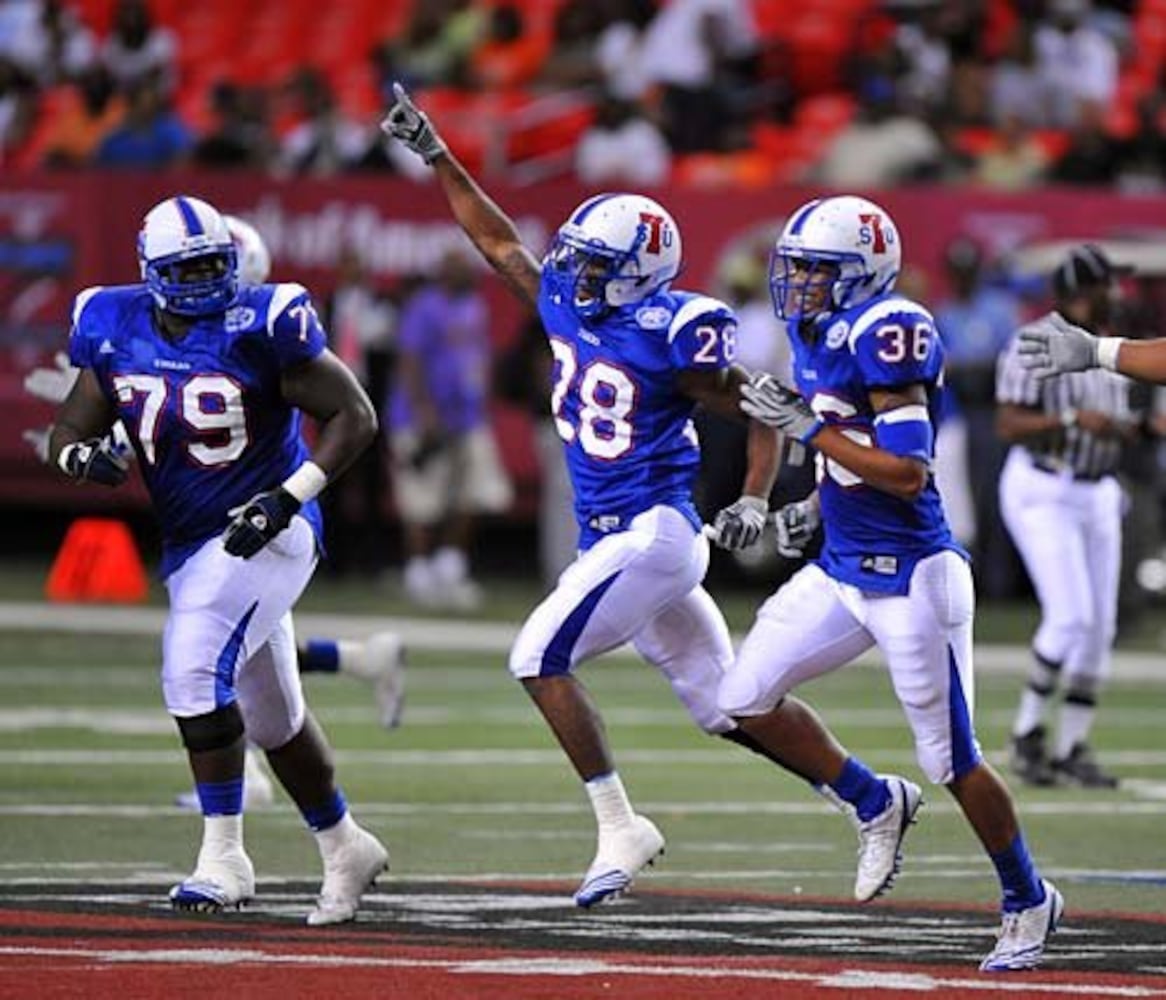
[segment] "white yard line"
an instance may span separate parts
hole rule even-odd
[[[296,613],[298,633],[357,639],[385,629],[400,633],[408,646],[418,649],[506,654],[517,634],[518,624],[467,620],[310,613]],[[160,608],[53,604],[33,602],[0,602],[0,630],[23,631],[55,631],[86,634],[161,635],[165,612]],[[1112,675],[1115,680],[1166,681],[1166,653],[1116,651],[1113,656]],[[976,669],[994,673],[1023,673],[1027,668],[1030,654],[1026,646],[982,643],[976,646]],[[878,662],[874,656],[867,656],[861,662]]]

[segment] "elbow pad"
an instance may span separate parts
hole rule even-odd
[[[934,445],[934,432],[926,407],[920,403],[899,407],[879,413],[874,419],[875,440],[878,447],[899,456],[911,458],[927,463],[931,462]]]

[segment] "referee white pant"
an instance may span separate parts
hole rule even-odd
[[[1062,664],[1063,682],[1069,688],[1077,677],[1086,681],[1087,689],[1094,689],[1108,674],[1116,627],[1121,551],[1122,489],[1112,475],[1093,481],[1074,479],[1070,470],[1052,474],[1034,465],[1031,454],[1023,447],[1011,448],[1000,481],[1001,514],[1029,574],[1041,607],[1041,622],[1033,643],[1035,652],[1046,661]]]

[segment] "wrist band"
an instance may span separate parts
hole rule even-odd
[[[1125,338],[1113,337],[1107,337],[1100,340],[1097,350],[1098,367],[1117,372],[1118,368],[1118,355],[1121,345],[1125,342]]]
[[[302,504],[316,497],[327,485],[327,474],[317,465],[311,461],[305,461],[283,482],[282,487]]]

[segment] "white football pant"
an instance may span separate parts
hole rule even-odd
[[[291,610],[312,576],[317,560],[315,535],[306,520],[296,515],[287,528],[249,560],[227,555],[220,536],[209,540],[166,580],[171,605],[163,637],[162,689],[166,706],[172,716],[183,718],[207,714],[237,699],[249,739],[264,749],[277,749],[298,733],[303,723],[305,707],[298,667]]]
[[[973,585],[969,564],[956,552],[944,551],[922,560],[913,571],[908,595],[877,595],[834,580],[815,564],[805,566],[762,605],[733,666],[720,684],[720,708],[731,717],[749,717],[767,713],[800,684],[842,666],[876,644],[885,656],[892,682],[914,736],[918,763],[930,781],[945,785],[970,770],[981,757],[971,724],[974,706],[972,663]]]
[[[721,676],[732,662],[732,648],[727,626],[717,606],[700,585],[709,563],[708,543],[680,512],[668,506],[657,506],[635,517],[627,530],[603,537],[563,572],[554,591],[528,616],[512,649],[508,667],[517,679],[567,674],[583,661],[631,642],[643,658],[662,672],[696,723],[707,732],[720,733],[734,728],[732,721],[717,709],[716,698]]]

